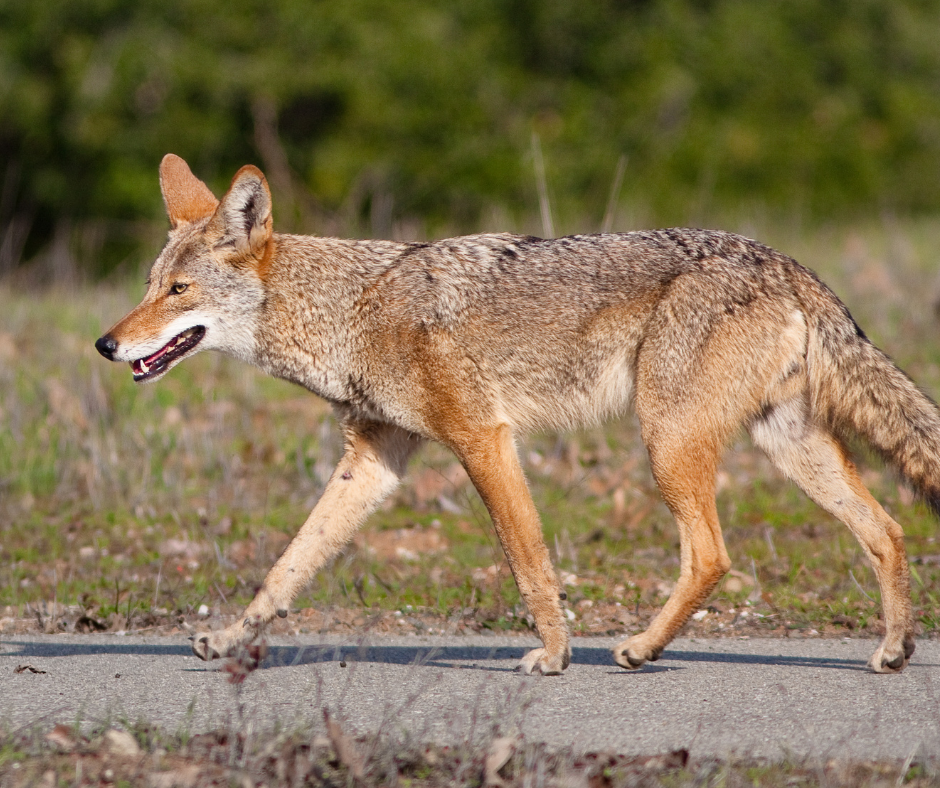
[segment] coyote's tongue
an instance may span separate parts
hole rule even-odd
[[[135,380],[142,380],[155,374],[166,368],[170,361],[186,353],[194,347],[204,337],[205,329],[201,326],[196,326],[179,334],[158,351],[148,357],[130,362]]]
[[[135,373],[143,374],[149,371],[150,366],[158,359],[165,355],[176,347],[181,340],[181,336],[177,336],[166,345],[155,353],[144,359],[139,359],[131,363]]]

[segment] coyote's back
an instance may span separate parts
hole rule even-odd
[[[411,455],[425,438],[442,442],[458,456],[488,508],[507,559],[544,644],[522,660],[526,672],[558,673],[571,657],[562,605],[565,595],[554,573],[515,450],[515,436],[525,430],[566,427],[601,420],[634,404],[654,476],[679,528],[682,559],[676,590],[649,628],[615,647],[615,661],[630,669],[656,658],[730,567],[715,508],[714,483],[717,465],[728,440],[742,428],[816,502],[848,525],[872,562],[882,591],[887,635],[870,662],[879,673],[903,670],[914,649],[908,570],[900,528],[865,489],[841,441],[851,434],[870,442],[936,509],[940,496],[940,420],[936,406],[865,337],[841,302],[814,275],[791,259],[754,241],[723,232],[679,229],[545,240],[515,235],[479,235],[422,244],[328,239],[273,234],[270,196],[264,176],[254,166],[241,169],[220,202],[178,157],[166,156],[159,172],[171,228],[168,244],[153,266],[144,301],[95,343],[103,356],[130,363],[137,382],[156,380],[189,355],[204,349],[219,349],[305,387],[333,403],[346,435],[346,452],[313,511],[236,626],[195,638],[194,651],[205,659],[232,654],[255,638],[275,615],[287,616],[291,602],[401,480]]]

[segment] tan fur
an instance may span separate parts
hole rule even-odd
[[[513,442],[523,432],[596,422],[635,406],[657,484],[679,527],[682,566],[675,592],[649,628],[615,647],[615,661],[631,669],[657,657],[730,568],[715,505],[715,472],[728,440],[742,428],[810,497],[852,529],[872,563],[881,586],[887,632],[870,665],[878,672],[903,670],[914,649],[908,570],[901,529],[865,490],[841,440],[857,434],[885,456],[934,507],[940,502],[940,416],[935,405],[863,336],[840,301],[806,269],[778,252],[736,235],[696,229],[542,239],[509,235],[476,235],[424,244],[318,238],[273,234],[270,191],[260,170],[244,166],[219,202],[179,158],[168,156],[161,166],[161,184],[172,227],[141,304],[96,343],[106,357],[131,363],[137,380],[156,380],[187,356],[204,349],[219,349],[305,387],[333,403],[345,431],[347,450],[313,511],[236,626],[195,638],[194,651],[204,659],[228,655],[252,640],[275,615],[286,615],[295,596],[350,540],[355,531],[402,479],[409,458],[424,439],[442,442],[458,456],[484,501],[543,644],[521,661],[525,672],[559,673],[571,659],[560,589]]]

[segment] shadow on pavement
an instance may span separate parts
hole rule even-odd
[[[514,670],[514,665],[527,651],[528,647],[445,646],[436,648],[429,646],[383,646],[366,643],[362,645],[289,647],[283,646],[273,647],[264,667],[268,669],[328,661],[369,662],[400,664],[414,664],[462,669],[495,670]],[[662,672],[691,666],[674,663],[718,663],[798,667],[811,667],[858,671],[867,671],[865,660],[822,657],[746,654],[704,651],[677,651],[667,650],[659,662],[646,665],[638,671],[622,671],[625,675]],[[610,649],[606,647],[589,648],[575,647],[572,654],[572,665],[589,665],[616,668]],[[499,661],[512,661],[510,666],[486,664]]]
[[[385,646],[377,638],[341,644],[271,646],[269,655],[262,667],[266,670],[335,661],[425,665],[446,668],[506,671],[514,669],[514,665],[492,663],[518,661],[531,646],[524,644],[517,646],[450,645],[437,647],[427,644]],[[100,655],[127,655],[181,657],[192,654],[187,641],[170,643],[68,642],[3,639],[0,643],[0,656],[14,656],[18,659]],[[624,675],[662,672],[701,663],[720,663],[796,667],[811,667],[855,671],[867,671],[864,660],[829,657],[793,656],[667,649],[659,663],[646,665],[639,671],[623,671]],[[605,646],[594,647],[577,646],[573,649],[572,664],[615,667],[609,647]]]

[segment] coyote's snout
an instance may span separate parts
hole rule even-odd
[[[193,351],[205,335],[205,327],[198,325],[186,329],[178,334],[154,353],[130,360],[135,382],[140,382],[153,380],[161,376],[173,366]],[[108,335],[96,341],[96,349],[109,360],[123,360],[115,356],[119,346],[113,336]]]
[[[525,672],[559,673],[569,664],[570,648],[558,583],[516,453],[514,437],[527,430],[566,428],[616,415],[634,403],[656,481],[679,527],[682,569],[673,594],[647,630],[617,645],[613,658],[627,669],[655,660],[730,567],[715,507],[715,473],[725,445],[741,427],[810,497],[852,529],[873,565],[882,592],[886,636],[869,663],[876,672],[902,671],[915,648],[903,532],[864,487],[843,445],[844,437],[860,436],[893,465],[936,511],[940,506],[940,420],[936,406],[865,337],[841,302],[814,275],[791,259],[753,241],[727,233],[679,229],[545,240],[512,235],[479,235],[427,243],[356,241],[273,234],[269,189],[259,169],[243,167],[220,202],[180,158],[168,154],[160,168],[161,188],[171,224],[168,242],[153,266],[143,302],[95,344],[107,359],[129,363],[136,381],[155,381],[188,356],[207,348],[224,351],[314,392],[332,403],[345,433],[346,449],[321,498],[236,625],[195,638],[194,651],[204,660],[227,655],[254,638],[275,615],[285,616],[296,596],[403,478],[409,458],[424,440],[436,440],[454,451],[485,502],[524,601],[544,643],[521,660]]]

